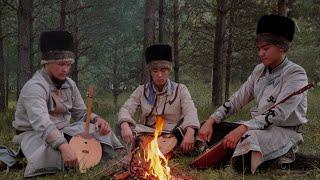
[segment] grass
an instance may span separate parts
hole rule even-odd
[[[318,169],[301,173],[293,171],[289,171],[269,170],[265,172],[258,172],[254,175],[248,174],[243,175],[235,172],[229,167],[218,170],[214,169],[200,170],[191,169],[188,165],[195,158],[187,157],[179,157],[172,160],[170,163],[178,164],[180,168],[189,173],[196,179],[202,180],[203,179],[320,179],[320,170]],[[319,130],[320,125],[319,120],[320,114],[318,102],[320,98],[320,89],[319,88],[309,91],[308,102],[308,114],[307,114],[309,122],[303,127],[305,142],[300,147],[301,152],[309,154],[320,154],[320,134]],[[210,103],[210,85],[202,84],[203,85],[188,83],[188,87],[197,107],[200,121],[205,120],[214,110]],[[112,96],[110,93],[100,93],[95,97],[93,105],[93,111],[105,118],[114,126],[116,121],[119,108],[114,106]],[[11,127],[12,120],[14,119],[14,101],[10,101],[10,108],[7,113],[0,114],[0,144],[16,149],[11,143],[14,133]],[[103,165],[102,164],[91,169],[85,174],[80,174],[77,170],[72,170],[65,173],[61,172],[53,175],[49,175],[38,177],[38,179],[93,179],[92,177],[103,169]],[[0,179],[23,179],[24,169],[17,170],[13,169],[8,172],[4,171],[0,173]],[[244,119],[248,119],[250,116],[248,112],[252,104],[250,104],[237,114],[228,120],[232,121]],[[119,105],[123,104],[130,94],[131,93],[124,93],[119,96],[118,101]],[[103,178],[102,174],[95,177],[94,179]],[[233,91],[239,86],[233,86],[231,91]]]

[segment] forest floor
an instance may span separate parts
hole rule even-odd
[[[169,165],[173,164],[183,171],[190,175],[195,179],[203,180],[208,179],[320,179],[320,169],[316,169],[308,171],[273,170],[258,171],[254,175],[248,174],[237,173],[229,166],[223,169],[214,169],[210,168],[205,170],[197,170],[190,167],[189,165],[196,157],[178,157],[169,162]],[[310,90],[308,96],[308,112],[307,116],[309,121],[303,128],[304,143],[299,146],[300,153],[320,155],[320,120],[320,107],[319,103],[320,95],[320,88],[315,88],[317,89]],[[205,120],[214,110],[210,104],[210,87],[198,87],[194,85],[190,85],[188,86],[197,107],[200,121]],[[114,126],[119,106],[114,106],[111,94],[104,94],[94,98],[93,111],[105,118]],[[11,124],[14,118],[15,102],[10,100],[8,113],[0,114],[0,145],[4,145],[14,149],[17,149],[12,145],[11,141],[14,134]],[[64,173],[60,173],[38,177],[38,179],[106,179],[101,172],[98,176],[94,176],[103,169],[104,165],[101,164],[91,169],[85,174],[81,174],[76,170],[70,170]],[[24,168],[18,169],[11,169],[8,171],[0,171],[0,180],[15,179],[23,179]],[[232,121],[244,119],[248,119],[250,116],[248,113],[251,105],[249,105],[229,120]],[[118,104],[121,105],[130,94],[126,93],[118,97]],[[25,159],[22,164],[26,163]],[[199,89],[203,89],[200,93]]]

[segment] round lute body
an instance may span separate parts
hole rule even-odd
[[[86,120],[84,130],[84,132],[73,137],[72,138],[69,143],[74,152],[75,152],[78,159],[79,167],[79,169],[81,173],[85,173],[87,169],[96,165],[100,162],[102,155],[102,148],[100,142],[95,139],[89,132],[90,119],[92,106],[93,86],[89,85],[88,96],[87,109]]]
[[[177,144],[178,141],[177,141],[176,137],[171,134],[165,134],[167,135],[162,135],[158,138],[158,142],[159,148],[162,154],[165,155],[173,151],[173,150]]]
[[[171,134],[163,134],[158,137],[158,145],[160,152],[164,155],[168,154],[168,153],[172,152],[175,147],[177,143],[177,139]],[[138,144],[139,148],[144,149],[148,146],[149,143],[153,140],[154,136],[150,134],[143,134],[139,136],[138,137]]]

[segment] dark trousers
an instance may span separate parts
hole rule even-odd
[[[210,147],[214,146],[217,142],[221,141],[227,134],[239,126],[240,126],[239,124],[227,122],[221,122],[217,124],[214,124],[213,127],[213,133],[210,140],[207,144]],[[229,163],[231,157],[232,157],[234,150],[232,149],[226,149],[227,153],[224,159],[220,163],[216,164],[213,165],[214,168],[222,168]]]
[[[217,124],[214,124],[213,127],[213,133],[211,137],[210,142],[209,141],[208,146],[212,146],[221,140],[230,132],[239,126],[240,126],[239,124],[227,122],[221,122]]]

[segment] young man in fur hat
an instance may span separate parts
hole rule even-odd
[[[145,56],[148,68],[151,76],[150,80],[147,84],[138,86],[121,108],[118,117],[118,124],[121,129],[121,136],[126,143],[133,143],[135,137],[143,133],[153,133],[155,126],[155,120],[157,115],[162,115],[165,119],[165,124],[163,130],[164,133],[172,133],[176,135],[181,148],[183,152],[189,152],[194,148],[195,138],[195,133],[200,127],[196,109],[187,87],[180,83],[175,83],[169,79],[170,72],[172,71],[172,59],[171,46],[159,44],[157,45],[152,45],[146,49]],[[137,123],[133,118],[134,115],[138,106],[141,108],[141,113],[140,120],[141,124]]]
[[[73,50],[73,37],[69,32],[63,31],[51,31],[47,32],[43,32],[40,37],[40,47],[42,54],[41,63],[44,67],[37,71],[31,79],[26,83],[22,89],[16,106],[15,119],[12,126],[16,129],[16,134],[13,139],[14,143],[19,144],[24,155],[28,161],[24,176],[29,177],[49,173],[54,173],[64,169],[64,167],[73,167],[77,166],[78,161],[74,151],[71,148],[67,141],[73,136],[82,132],[83,130],[86,113],[86,107],[79,91],[74,81],[67,77],[69,73],[75,57]],[[93,135],[101,142],[103,149],[103,155],[107,155],[107,150],[117,149],[123,147],[111,130],[108,122],[92,112],[91,117],[90,131],[99,131]],[[77,122],[70,124],[71,117]]]
[[[299,127],[307,122],[306,116],[307,106],[307,92],[292,97],[283,103],[269,110],[267,109],[282,100],[289,95],[307,85],[308,79],[305,70],[300,66],[289,60],[286,55],[293,39],[295,23],[289,18],[276,15],[265,15],[260,18],[257,27],[256,46],[262,63],[257,65],[247,80],[227,101],[214,112],[202,126],[199,132],[199,137],[205,141],[209,142],[213,140],[218,141],[215,137],[219,135],[224,120],[234,114],[251,101],[255,100],[256,106],[251,109],[252,118],[246,121],[237,122],[238,125],[234,126],[231,131],[227,132],[223,140],[223,144],[226,149],[234,150],[232,156],[232,166],[239,170],[242,170],[242,158],[245,157],[244,167],[254,173],[259,165],[268,160],[276,159],[280,166],[286,164],[293,162],[295,159],[295,153],[298,149],[298,144],[304,140],[299,132]]]

